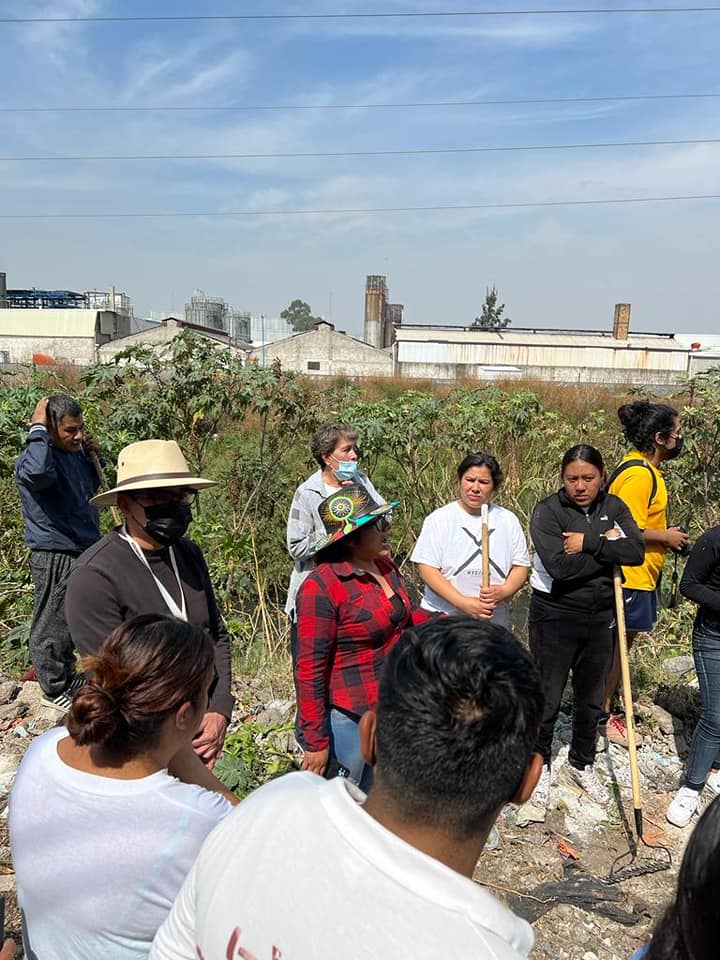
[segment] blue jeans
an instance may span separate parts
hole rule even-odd
[[[720,633],[709,629],[696,621],[693,633],[693,652],[699,685],[701,704],[701,716],[694,733],[685,776],[685,785],[699,791],[704,785],[709,772],[713,766],[720,766]]]
[[[367,792],[372,782],[372,767],[365,762],[361,750],[358,723],[346,714],[336,709],[330,709],[330,754],[336,758],[338,762],[348,770],[350,778],[359,785],[361,789]]]

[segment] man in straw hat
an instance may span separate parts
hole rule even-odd
[[[15,476],[21,500],[25,531],[25,541],[30,551],[29,564],[34,586],[34,607],[29,639],[30,656],[43,694],[43,704],[65,712],[70,706],[72,691],[81,679],[76,677],[74,649],[63,611],[64,589],[73,560],[100,538],[97,510],[88,503],[101,482],[92,458],[100,452],[97,443],[85,433],[81,407],[73,398],[65,394],[56,394],[39,400],[31,417],[26,447],[15,463]]]
[[[119,624],[135,616],[149,613],[170,614],[205,629],[214,639],[217,680],[200,732],[194,742],[195,751],[210,770],[221,751],[234,702],[230,692],[231,669],[229,636],[218,609],[206,562],[198,546],[184,536],[192,518],[191,504],[199,490],[216,485],[214,481],[194,476],[175,441],[148,440],[130,444],[119,452],[116,486],[92,498],[91,503],[99,508],[116,504],[124,516],[124,523],[82,554],[75,564],[68,583],[65,610],[74,645],[82,656],[96,654],[105,638]]]

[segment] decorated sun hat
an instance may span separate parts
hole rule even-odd
[[[383,503],[375,501],[364,486],[358,482],[342,487],[320,503],[318,511],[326,531],[326,536],[317,541],[312,548],[311,555],[315,554],[389,512],[399,504],[399,500]]]
[[[189,487],[195,491],[213,486],[218,482],[195,476],[190,469],[179,446],[175,441],[155,440],[146,440],[133,443],[123,448],[118,455],[116,487],[93,497],[89,502],[96,507],[103,507],[116,504],[118,494],[142,490],[176,487]]]

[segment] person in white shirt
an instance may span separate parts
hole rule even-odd
[[[497,459],[486,453],[472,453],[462,460],[456,471],[459,499],[432,512],[425,520],[411,557],[426,585],[421,606],[429,610],[454,616],[462,614],[509,626],[509,601],[526,583],[531,563],[525,536],[518,518],[511,511],[491,502],[504,478]],[[490,586],[482,588],[482,507],[488,504]]]
[[[214,675],[214,647],[209,635],[189,623],[155,614],[137,617],[115,629],[95,656],[81,661],[91,680],[75,693],[65,726],[50,730],[32,742],[22,761],[10,796],[9,827],[19,906],[22,911],[25,956],[31,960],[138,960],[147,957],[151,942],[208,833],[233,807],[224,797],[194,784],[183,783],[167,774],[168,763],[179,750],[186,748],[201,725]]]
[[[491,827],[505,802],[526,800],[539,776],[542,758],[532,753],[542,707],[540,681],[530,656],[508,630],[490,623],[469,618],[435,619],[404,633],[388,656],[381,680],[377,712],[367,712],[360,721],[365,759],[376,764],[374,782],[367,797],[346,778],[325,780],[309,772],[291,773],[260,788],[246,800],[209,836],[152,948],[150,960],[338,960],[439,960],[516,960],[527,958],[533,943],[532,929],[471,878]]]

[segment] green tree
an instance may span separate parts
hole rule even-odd
[[[315,324],[323,318],[312,315],[310,305],[306,302],[299,299],[295,299],[280,313],[280,317],[291,323],[295,332],[305,332],[311,330]]]
[[[477,329],[494,330],[506,328],[511,322],[510,317],[504,316],[505,304],[503,303],[498,304],[498,293],[494,284],[492,288],[486,288],[485,300],[482,307],[482,311],[480,316],[475,318],[472,327]]]

